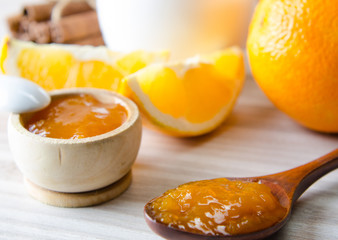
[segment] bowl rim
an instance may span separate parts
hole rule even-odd
[[[15,113],[11,113],[9,116],[8,125],[12,125],[13,128],[22,135],[28,137],[33,139],[31,140],[39,141],[43,143],[56,144],[68,145],[72,145],[95,142],[104,141],[112,137],[117,136],[124,132],[134,125],[136,121],[140,118],[140,114],[137,105],[131,100],[116,92],[104,89],[94,88],[71,88],[67,89],[62,89],[54,90],[47,92],[51,95],[52,101],[54,97],[65,95],[88,94],[94,95],[94,98],[98,94],[108,94],[112,96],[120,104],[127,110],[128,115],[127,120],[114,130],[101,134],[90,137],[83,138],[77,139],[65,139],[45,137],[32,133],[23,126],[23,122],[22,115],[33,114],[31,113],[23,113],[19,114]]]

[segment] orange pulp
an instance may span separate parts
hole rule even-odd
[[[233,235],[249,233],[261,230],[273,225],[280,221],[286,215],[286,208],[282,207],[268,186],[255,182],[232,181],[224,178],[200,181],[184,184],[175,189],[169,190],[161,196],[153,200],[148,211],[157,222],[163,223],[177,229],[188,232],[207,235]]]
[[[27,129],[31,132],[44,137],[64,139],[76,139],[90,137],[102,134],[114,130],[123,124],[127,118],[127,110],[121,105],[117,103],[103,103],[91,95],[87,94],[76,94],[57,98],[52,100],[51,104],[46,108],[38,112],[34,113],[32,117],[26,122],[25,127]]]

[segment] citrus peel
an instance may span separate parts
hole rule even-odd
[[[122,53],[114,52],[103,46],[98,47],[60,44],[41,44],[13,39],[6,37],[3,42],[0,59],[1,69],[3,73],[22,77],[30,80],[38,84],[47,90],[77,87],[90,87],[101,88],[116,91],[123,77],[144,67],[154,62],[166,61],[168,57],[168,52],[153,52],[137,51],[129,53]]]
[[[190,58],[180,62],[172,63],[154,64],[146,67],[133,74],[126,76],[123,80],[121,85],[120,92],[136,102],[147,121],[161,131],[176,136],[188,137],[204,134],[211,131],[219,126],[226,118],[230,113],[243,85],[244,79],[244,69],[243,54],[239,48],[233,47],[209,56],[203,56]],[[228,68],[228,64],[227,58],[231,59],[231,68]]]

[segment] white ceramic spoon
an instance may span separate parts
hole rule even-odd
[[[50,104],[51,99],[49,94],[42,88],[38,85],[28,80],[18,77],[4,75],[0,75],[0,112],[8,112],[19,113],[32,112],[40,110],[44,108]]]

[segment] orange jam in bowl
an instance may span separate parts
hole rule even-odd
[[[159,197],[153,200],[146,210],[149,215],[159,223],[163,223],[175,229],[193,233],[213,236],[218,235],[231,235],[244,234],[261,230],[278,223],[285,216],[287,209],[283,207],[272,193],[269,187],[263,184],[255,182],[234,181],[223,178],[199,181],[181,185],[175,189],[169,190]]]
[[[128,114],[126,108],[117,102],[102,102],[90,94],[81,93],[62,96],[53,99],[50,105],[46,108],[33,114],[25,123],[25,128],[31,132],[44,137],[64,139],[77,139],[91,137],[109,132],[119,127],[127,120]]]

